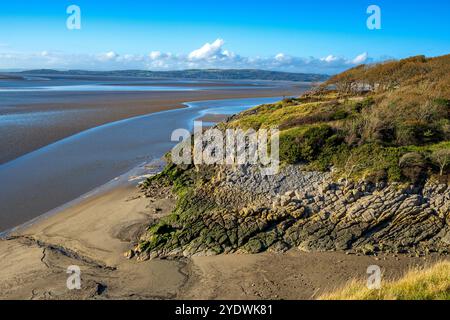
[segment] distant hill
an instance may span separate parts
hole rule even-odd
[[[18,79],[22,79],[23,77],[15,75],[7,74],[0,74],[0,80],[9,80]]]
[[[135,70],[100,71],[72,70],[64,71],[60,71],[49,69],[41,69],[39,70],[31,70],[21,72],[17,74],[47,75],[98,76],[110,76],[141,77],[154,79],[171,78],[185,79],[224,80],[267,80],[290,81],[320,82],[328,79],[329,75],[305,73],[295,73],[248,69],[197,69],[173,71],[157,71]]]

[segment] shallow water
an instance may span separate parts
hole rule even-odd
[[[54,123],[64,123],[64,120],[68,118],[73,116],[78,113],[84,113],[84,114],[97,111],[94,109],[83,110],[79,109],[68,109],[64,110],[59,110],[31,112],[15,113],[0,115],[0,126],[5,127],[15,127],[19,126],[23,127],[36,125],[43,126]]]
[[[203,90],[206,88],[198,87],[167,86],[141,85],[142,86],[113,85],[107,85],[98,84],[94,85],[78,85],[56,86],[22,87],[0,88],[0,93],[17,92],[32,92],[47,91],[78,92],[82,92],[115,91],[181,91],[194,91]]]
[[[235,90],[252,89],[258,89],[258,87],[248,86],[216,86],[212,87],[204,86],[179,86],[163,85],[165,86],[151,84],[151,85],[142,84],[140,85],[129,85],[125,84],[121,85],[110,84],[112,85],[104,84],[87,84],[83,85],[66,85],[26,87],[0,87],[0,94],[4,93],[27,92],[109,92],[146,92],[157,91],[161,92],[170,91],[194,91],[209,90],[212,88],[215,90],[231,89]]]
[[[173,130],[180,128],[192,129],[193,121],[205,114],[233,114],[257,105],[279,101],[281,97],[269,98],[235,99],[186,103],[188,108],[165,111],[144,116],[119,121],[85,131],[42,148],[0,166],[0,232],[26,222],[78,197],[126,172],[140,164],[160,158],[176,143],[169,141]]]
[[[56,76],[42,77],[30,76],[20,80],[14,79],[0,79],[0,98],[8,99],[8,94],[21,93],[56,92],[146,92],[158,91],[160,92],[175,91],[197,91],[215,89],[213,90],[232,89],[236,90],[243,89],[256,89],[269,88],[268,83],[255,81],[218,81],[165,79],[146,79],[127,77],[118,78],[98,77],[87,78],[71,77],[60,77]]]
[[[10,106],[25,105],[40,103],[64,103],[69,101],[75,97],[80,98],[80,94],[84,96],[96,94],[113,93],[119,94],[128,92],[131,93],[149,93],[192,92],[216,90],[260,90],[283,86],[283,82],[247,81],[190,80],[170,79],[147,79],[127,77],[95,77],[55,76],[41,77],[31,76],[25,80],[9,79],[0,79],[0,122],[2,116],[6,111],[11,112]]]

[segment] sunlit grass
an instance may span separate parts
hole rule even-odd
[[[363,281],[354,281],[343,288],[333,293],[324,295],[319,299],[324,300],[450,300],[450,261],[444,261],[424,270],[416,269],[410,271],[403,277],[400,280],[382,283],[381,289],[377,290],[369,290]]]

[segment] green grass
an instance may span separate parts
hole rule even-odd
[[[270,105],[264,105],[249,110],[243,113],[235,120],[230,123],[228,127],[235,128],[239,128],[244,130],[252,128],[256,130],[263,128],[271,128],[276,126],[280,126],[283,122],[291,120],[299,117],[303,117],[311,113],[320,103],[307,103],[300,105],[286,105],[281,102]]]

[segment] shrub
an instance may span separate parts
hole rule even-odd
[[[283,106],[289,106],[298,104],[298,102],[296,98],[292,97],[287,97],[288,98],[284,98],[282,101]]]
[[[399,165],[401,169],[402,175],[406,177],[410,181],[414,183],[419,183],[426,179],[426,170],[427,164],[425,159],[420,153],[416,152],[410,152],[405,154],[400,158]]]
[[[425,144],[439,141],[443,138],[443,134],[441,130],[437,127],[431,124],[421,121],[407,121],[398,125],[396,133],[397,137],[397,143],[400,145],[421,145]]]
[[[279,150],[280,161],[290,164],[295,164],[301,161],[302,159],[300,147],[296,137],[291,135],[280,135],[280,139]]]
[[[335,134],[334,129],[327,125],[322,125],[310,127],[293,129],[284,131],[280,136],[280,161],[290,164],[293,164],[301,162],[311,162],[318,159],[323,153],[327,153],[332,154],[332,148],[339,146],[343,142],[343,138],[339,134]]]
[[[340,134],[336,134],[328,138],[322,150],[316,160],[315,160],[310,164],[309,168],[313,170],[324,171],[328,170],[333,164],[333,160],[336,155],[344,153],[348,150],[348,146],[344,142],[343,138]]]
[[[390,145],[396,138],[396,128],[392,121],[388,120],[382,120],[376,119],[373,122],[373,126],[370,133],[366,134],[367,141],[374,141],[386,145]],[[369,129],[370,130],[370,126]]]
[[[373,98],[374,97],[368,97],[361,101],[356,103],[353,108],[353,111],[357,113],[361,113],[364,109],[370,108],[375,102]]]
[[[378,179],[383,179],[387,176],[388,181],[402,181],[402,175],[399,166],[399,160],[401,153],[400,149],[391,147],[387,148],[377,144],[365,144],[349,150],[341,149],[345,152],[335,154],[333,158],[333,163],[338,170],[339,174],[347,180],[358,180],[362,178],[370,180],[378,178],[373,176],[373,172],[379,172],[380,177]]]
[[[441,107],[450,108],[450,100],[448,99],[440,98],[434,99],[434,104]]]
[[[346,121],[343,125],[343,129],[345,133],[345,134],[344,138],[346,143],[350,146],[355,146],[361,141],[363,134],[365,126],[365,119],[360,116],[356,116],[358,117],[353,117],[353,118]]]
[[[303,159],[307,161],[312,161],[316,159],[322,151],[322,148],[325,146],[327,142],[331,142],[328,139],[334,134],[333,130],[329,125],[325,125],[318,126],[312,127],[305,132],[301,138],[300,152]]]
[[[332,113],[331,120],[341,120],[346,118],[350,115],[349,114],[347,111],[340,109],[342,110],[337,110],[333,115]]]

